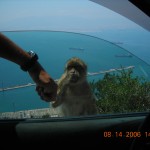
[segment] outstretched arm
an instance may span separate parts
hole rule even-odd
[[[46,101],[51,101],[55,100],[56,95],[57,91],[57,85],[55,82],[44,69],[40,64],[38,61],[27,71],[33,80],[36,84],[36,89],[41,98],[42,99]],[[31,59],[31,56],[20,47],[17,45],[12,41],[8,38],[2,34],[0,32],[0,57],[1,57],[8,60],[13,62],[19,65],[20,66],[24,65],[27,62]]]

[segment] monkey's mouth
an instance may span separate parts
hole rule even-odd
[[[73,75],[72,77],[71,75],[70,82],[75,83],[78,81],[78,77]]]

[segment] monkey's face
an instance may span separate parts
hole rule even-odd
[[[69,82],[70,83],[74,84],[79,83],[85,80],[86,79],[86,75],[87,67],[83,61],[78,58],[72,58],[72,59],[68,61],[66,68],[67,78]]]
[[[83,73],[82,72],[83,68],[82,70],[81,66],[68,66],[67,70],[68,80],[72,83],[76,83],[80,80],[78,79],[81,79],[83,75],[82,76]]]

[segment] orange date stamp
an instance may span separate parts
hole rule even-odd
[[[105,139],[106,138],[136,138],[147,137],[145,138],[149,137],[150,139],[150,132],[146,132],[134,131],[125,131],[127,132],[118,131],[114,132],[110,131],[104,131],[103,135]]]

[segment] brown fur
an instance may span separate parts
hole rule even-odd
[[[87,66],[81,59],[74,57],[73,56],[66,64],[66,65],[64,73],[61,77],[58,82],[58,86],[57,99],[52,105],[54,108],[58,107],[62,116],[75,116],[88,115],[92,115],[97,114],[96,106],[95,102],[95,98],[91,91],[91,90],[86,78],[87,72]]]

